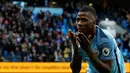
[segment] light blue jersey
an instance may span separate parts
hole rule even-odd
[[[116,58],[116,54],[117,56],[117,57],[121,73],[125,73],[124,62],[124,60],[120,51],[116,44],[116,42],[114,38],[108,31],[104,30],[97,26],[96,27],[96,34],[92,40],[92,42],[91,47],[93,51],[97,54],[98,54],[99,59],[102,60],[113,60],[112,68],[112,72],[110,73],[119,73],[118,66]],[[83,57],[88,63],[87,73],[99,73],[91,62],[85,51],[81,49],[83,48],[80,47],[80,45],[78,46],[79,48],[79,55]]]

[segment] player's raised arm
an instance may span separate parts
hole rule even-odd
[[[98,55],[91,49],[91,43],[90,39],[89,41],[90,37],[86,37],[85,35],[81,33],[78,37],[79,37],[81,42],[80,43],[83,49],[87,54],[92,63],[95,67],[100,73],[111,73],[112,65],[113,60],[112,59],[110,60],[103,60],[99,59]],[[106,44],[106,43],[105,42],[105,44]]]
[[[81,67],[81,61],[82,59],[80,55],[79,57],[78,50],[78,41],[76,39],[76,35],[71,32],[73,31],[69,31],[68,34],[69,37],[71,41],[73,49],[72,47],[73,51],[71,52],[73,53],[72,58],[72,60],[70,64],[70,68],[72,69],[72,73],[80,73]]]

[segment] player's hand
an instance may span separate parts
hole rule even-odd
[[[70,30],[69,29],[68,35],[74,48],[78,48],[78,40],[76,38],[76,34],[75,34]]]
[[[87,48],[88,50],[91,46],[91,35],[88,36],[88,37],[84,35],[84,34],[80,32],[77,37],[78,40],[83,50],[87,51]]]

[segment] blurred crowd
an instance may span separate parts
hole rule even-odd
[[[64,8],[64,10],[63,14],[60,15],[52,14],[48,11],[44,12],[42,11],[38,12],[40,13],[34,14],[32,10],[31,10],[26,7],[21,10],[20,6],[16,4],[17,5],[15,5],[11,3],[0,3],[0,61],[9,62],[70,62],[71,60],[71,44],[69,39],[67,35],[67,33],[70,29],[74,32],[78,31],[77,30],[75,22],[76,16],[77,13],[79,8],[74,8],[68,5]],[[104,16],[108,17],[109,16],[114,16],[109,18],[111,18],[117,22],[120,26],[127,31],[127,32],[122,35],[118,33],[117,34],[115,38],[120,49],[124,57],[125,61],[126,62],[130,62],[130,36],[129,32],[130,24],[130,14],[124,14],[117,11],[112,11],[115,13],[109,12],[104,12],[106,11],[105,9],[103,13],[103,10],[102,13],[97,12],[98,14],[98,18],[97,22],[98,22],[104,18]]]

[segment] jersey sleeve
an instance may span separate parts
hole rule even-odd
[[[103,42],[105,43],[101,44],[100,49],[100,59],[103,60],[109,60],[116,59],[115,53],[114,50],[116,48],[114,42],[110,41],[106,41],[108,42]]]

